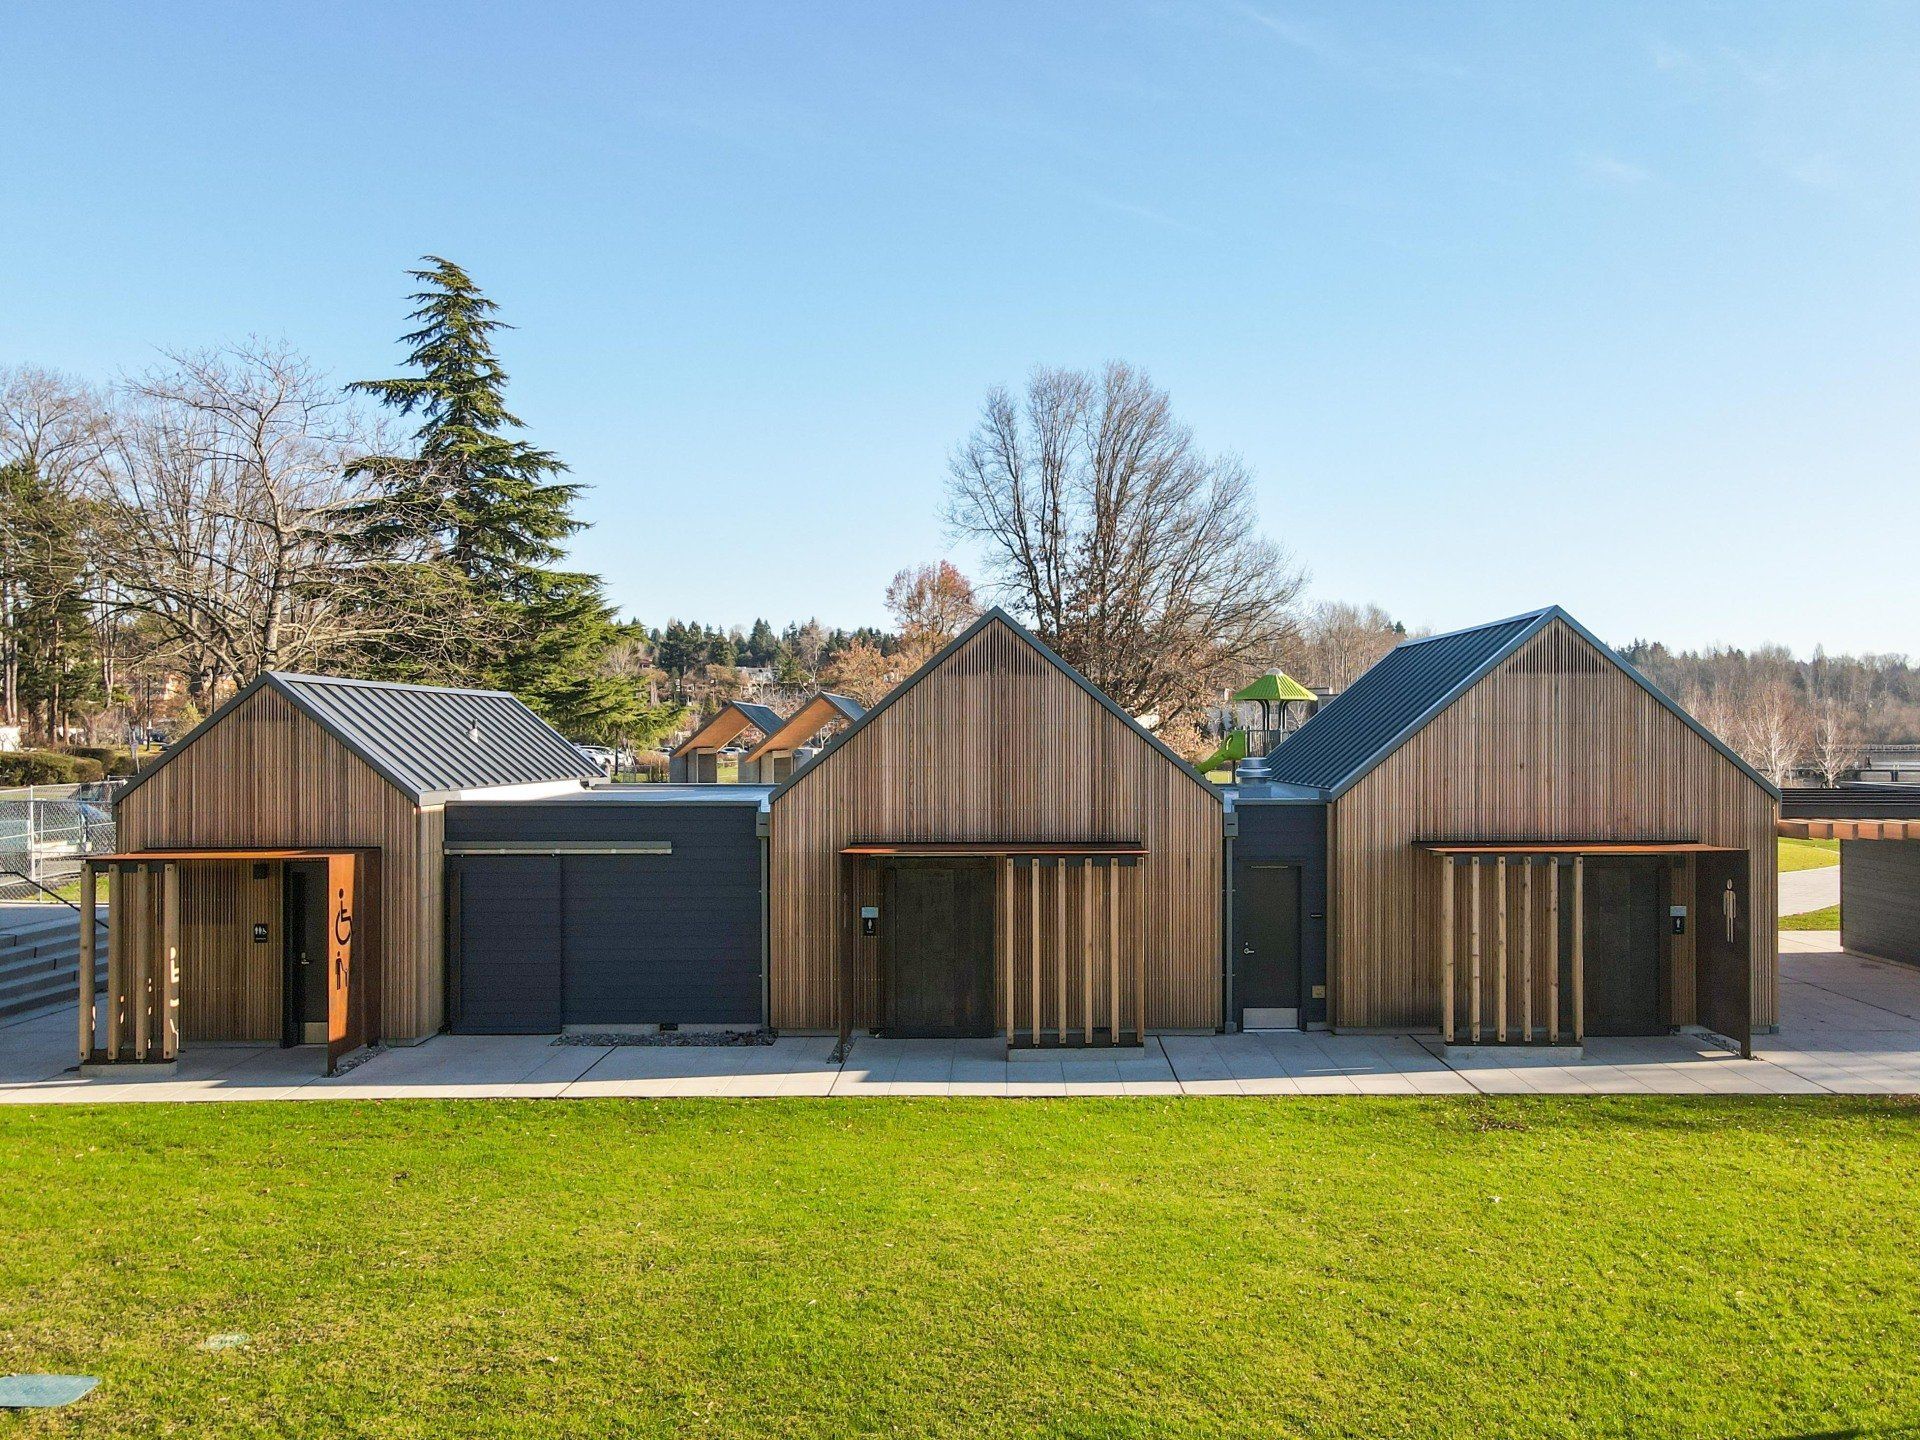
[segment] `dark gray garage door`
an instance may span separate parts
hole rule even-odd
[[[477,1033],[550,1033],[562,1028],[561,861],[555,857],[462,857],[450,878],[457,907],[455,931],[449,941],[458,948],[456,1028]]]
[[[758,1024],[762,1018],[760,872],[752,808],[709,803],[679,807],[575,803],[542,805],[535,814],[515,803],[457,808],[508,813],[459,816],[449,806],[449,943],[455,1029],[472,1033],[541,1033],[571,1026],[643,1024]],[[606,846],[651,847],[651,853],[462,854],[483,845],[530,850],[547,843],[563,850]]]

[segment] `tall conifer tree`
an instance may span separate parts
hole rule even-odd
[[[596,576],[552,569],[564,556],[563,542],[583,525],[571,512],[582,487],[560,479],[567,467],[554,454],[510,433],[526,427],[505,405],[506,374],[493,348],[497,306],[453,261],[429,255],[410,276],[423,285],[413,296],[415,329],[402,337],[413,374],[348,386],[403,414],[422,418],[411,455],[370,457],[356,466],[381,478],[384,492],[365,517],[365,541],[381,554],[403,554],[436,572],[421,592],[472,608],[467,666],[475,679],[509,689],[578,739],[617,736],[639,705],[632,683],[603,672],[600,663],[615,639],[612,618]],[[390,659],[395,669],[408,669],[404,643]]]

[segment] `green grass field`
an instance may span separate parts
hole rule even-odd
[[[1778,927],[1784,931],[1810,930],[1835,931],[1840,930],[1840,908],[1837,904],[1817,910],[1781,917]]]
[[[1912,1238],[1920,1106],[1889,1100],[1752,1101],[1703,1098],[1576,1100],[424,1102],[6,1109],[0,1131],[0,1369],[99,1373],[103,1387],[73,1409],[0,1420],[0,1435],[599,1436],[1781,1436],[1895,1434],[1920,1422],[1920,1250]],[[245,1345],[209,1351],[208,1337],[238,1332]]]
[[[1840,862],[1838,841],[1782,838],[1777,840],[1780,871],[1784,872],[1837,866]]]

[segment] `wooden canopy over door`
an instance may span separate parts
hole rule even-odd
[[[1670,978],[1660,1006],[1674,1025],[1698,1023],[1734,1039],[1750,1056],[1752,1019],[1751,936],[1743,921],[1719,944],[1721,880],[1737,876],[1737,914],[1748,905],[1748,851],[1696,842],[1538,842],[1423,842],[1416,847],[1434,856],[1435,931],[1439,946],[1438,1028],[1443,1040],[1485,1043],[1583,1042],[1588,1031],[1587,922],[1591,888],[1588,862],[1611,859],[1667,859],[1674,870],[1667,897],[1691,912],[1670,943]],[[1711,912],[1705,897],[1712,878]]]
[[[135,851],[93,857],[83,865],[79,956],[78,1047],[82,1062],[154,1063],[175,1060],[181,1047],[183,982],[200,960],[187,937],[210,932],[204,917],[192,925],[183,900],[183,872],[215,866],[282,865],[290,861],[319,861],[326,866],[328,1031],[326,1073],[333,1074],[341,1058],[379,1037],[377,892],[379,851],[368,849],[253,849]],[[95,980],[96,876],[104,869],[109,881],[106,1008],[101,1017]],[[221,917],[227,929],[247,922],[238,913]],[[278,956],[272,969],[277,993],[280,974]]]
[[[990,1022],[1013,1048],[1139,1045],[1146,1028],[1146,846],[1135,841],[858,841],[843,848],[844,888],[851,901],[838,948],[842,1054],[856,1026],[887,1024],[902,1013],[901,998],[888,992],[900,924],[929,923],[919,907],[910,914],[890,913],[901,891],[887,881],[902,865],[977,866],[992,890]]]

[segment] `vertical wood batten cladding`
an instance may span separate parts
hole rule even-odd
[[[379,850],[381,1038],[418,1039],[441,1028],[445,1003],[441,939],[443,806],[420,808],[272,688],[262,688],[128,795],[116,809],[117,843],[125,851],[171,848],[370,847]],[[281,914],[276,880],[270,897],[254,888],[245,862],[236,865],[192,864],[183,867],[183,1025],[186,1039],[278,1039]],[[144,910],[136,905],[130,912],[129,941],[148,945]],[[211,942],[221,918],[246,910],[247,930],[229,926],[222,942]],[[271,925],[269,944],[253,945],[250,928],[255,919]],[[230,994],[245,976],[245,1000]]]
[[[1561,621],[1555,620],[1366,775],[1331,807],[1330,842],[1334,880],[1333,1024],[1344,1027],[1432,1026],[1441,1004],[1441,958],[1436,925],[1442,869],[1414,846],[1422,840],[1604,841],[1695,842],[1750,851],[1752,914],[1770,917],[1776,912],[1775,801],[1764,789]],[[1756,1026],[1778,1023],[1778,947],[1773,925],[1756,923],[1753,929],[1753,1021]]]
[[[1219,1021],[1222,820],[1220,799],[1095,700],[1008,625],[994,619],[775,799],[769,823],[772,1024],[791,1030],[829,1030],[837,1025],[836,946],[853,943],[851,916],[865,897],[861,867],[843,865],[841,851],[853,841],[1143,842],[1148,852],[1136,869],[1144,919],[1132,922],[1142,934],[1148,1028],[1213,1028]],[[1058,936],[1051,888],[1042,897],[1042,948],[1077,946],[1085,910],[1069,905],[1066,936]],[[856,993],[863,1025],[871,1016],[875,990],[869,946],[856,945]],[[1025,935],[1031,896],[1014,885],[1016,933]]]

